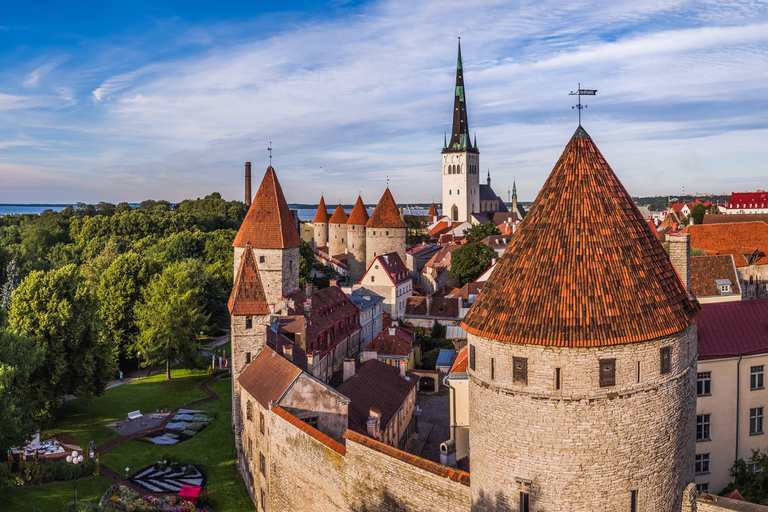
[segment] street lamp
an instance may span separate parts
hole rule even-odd
[[[73,464],[74,489],[74,497],[75,509],[77,509],[77,488],[76,486],[77,482],[76,465],[83,461],[83,456],[79,455],[77,451],[73,451],[71,455],[67,455],[66,461]]]

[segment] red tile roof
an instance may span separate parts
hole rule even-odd
[[[466,486],[470,486],[470,474],[464,471],[445,466],[429,460],[421,458],[400,450],[358,433],[351,430],[347,430],[344,435],[345,439],[362,445],[431,473],[448,478],[461,484]]]
[[[347,224],[348,218],[341,204],[339,204],[330,219],[328,223],[337,224]]]
[[[768,192],[761,190],[754,192],[750,192],[732,193],[727,206],[728,209],[749,209],[768,208]]]
[[[733,295],[740,296],[741,294],[738,277],[736,273],[733,257],[730,255],[707,255],[705,256],[692,256],[690,259],[690,278],[691,292],[698,297],[720,296],[720,291],[715,281],[719,279],[727,279],[731,281]]]
[[[406,298],[406,304],[405,315],[416,316],[427,316],[427,298],[420,296],[410,296]]]
[[[278,249],[296,247],[301,246],[301,240],[274,170],[270,165],[267,170],[259,188],[233,243],[233,247],[245,247],[249,241],[254,248],[267,249]]]
[[[269,347],[265,347],[262,351],[246,368],[237,379],[240,384],[263,408],[268,408],[269,402],[276,402],[296,379],[301,372],[299,368],[273,350]]]
[[[359,196],[353,208],[347,221],[347,224],[361,225],[365,225],[369,218],[366,208],[360,196]]]
[[[654,236],[658,238],[658,231],[657,231],[655,223],[653,219],[647,219],[646,221],[651,229],[652,232]]]
[[[438,297],[433,297],[429,313],[429,317],[444,318],[452,318],[454,319],[459,317],[460,298]]]
[[[381,264],[383,269],[387,272],[393,284],[398,285],[411,279],[411,274],[397,252],[393,252],[380,255],[375,258],[361,280],[362,281],[371,269],[372,265]]]
[[[738,223],[745,222],[754,222],[758,221],[768,223],[768,214],[754,214],[725,214],[705,215],[703,224]]]
[[[736,266],[743,267],[749,265],[749,256],[753,255],[755,248],[760,253],[756,261],[757,265],[768,264],[768,224],[761,222],[743,222],[745,223],[705,224],[688,226],[681,232],[690,234],[691,247],[698,248],[710,254],[733,255]]]
[[[427,214],[429,216],[437,216],[438,214],[436,207],[434,203],[432,203]]]
[[[315,223],[328,223],[329,217],[327,212],[327,208],[323,196],[322,196],[317,210],[316,215],[313,221]]]
[[[409,356],[413,349],[411,344],[396,334],[390,334],[388,329],[378,334],[364,349],[364,351],[374,351],[379,355],[399,356],[402,357]]]
[[[317,291],[309,297],[301,290],[297,290],[287,293],[285,297],[294,301],[295,307],[295,314],[303,315],[306,326],[306,352],[311,353],[315,350],[322,353],[335,347],[339,342],[360,329],[358,319],[359,309],[337,285]],[[306,302],[311,302],[308,316],[303,306]]]
[[[468,347],[462,350],[457,356],[454,362],[454,364],[450,371],[451,372],[466,372],[468,365]]]
[[[502,341],[568,347],[593,347],[643,341],[679,332],[695,322],[699,309],[690,299],[661,245],[656,239],[631,198],[588,134],[580,126],[568,144],[505,252],[462,323],[469,333]],[[621,222],[606,225],[605,218],[620,218]]]
[[[239,316],[246,315],[266,315],[270,313],[264,290],[260,279],[258,267],[254,257],[250,244],[247,244],[241,260],[237,276],[228,303],[230,314]]]
[[[400,213],[396,203],[389,189],[387,188],[366,224],[366,228],[404,228],[407,226],[400,217]]]
[[[698,323],[698,350],[699,360],[735,357],[740,355],[768,354],[768,299],[752,299],[754,300],[716,303],[702,305],[702,311]]]
[[[318,430],[312,427],[306,422],[295,417],[279,406],[274,406],[272,412],[311,437],[342,455],[346,455],[346,447]]]
[[[725,497],[739,501],[746,501],[745,499],[738,490],[739,489],[735,489],[735,490],[725,495]]]

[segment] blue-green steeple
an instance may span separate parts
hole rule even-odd
[[[477,152],[476,147],[473,147],[469,134],[466,107],[466,102],[463,78],[463,67],[459,39],[454,105],[452,132],[452,137],[442,152]]]

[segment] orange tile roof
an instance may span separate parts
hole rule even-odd
[[[453,366],[450,371],[451,373],[455,372],[459,373],[467,371],[468,363],[468,348],[464,348],[457,356]]]
[[[363,202],[360,196],[359,196],[351,212],[347,221],[347,224],[361,225],[365,225],[369,218],[367,211]]]
[[[270,402],[277,402],[302,371],[296,366],[269,347],[265,347],[238,377],[238,382],[264,409],[268,408]]]
[[[247,244],[241,260],[237,276],[228,303],[230,314],[239,316],[246,315],[265,315],[269,314],[269,309],[264,290],[260,279],[258,267],[251,248],[250,244]]]
[[[341,204],[339,204],[330,219],[328,223],[337,224],[343,224],[347,223],[348,218]]]
[[[245,247],[249,241],[254,248],[269,249],[279,249],[297,247],[301,245],[300,237],[274,170],[270,165],[267,170],[259,188],[233,243],[233,247]]]
[[[328,223],[329,217],[327,212],[327,208],[323,196],[321,198],[313,223]]]
[[[427,214],[429,216],[437,216],[438,214],[436,207],[434,203],[432,203]]]
[[[698,297],[720,296],[719,288],[716,283],[716,280],[727,279],[731,281],[733,294],[737,296],[741,295],[739,280],[732,255],[707,255],[703,256],[691,256],[690,261],[690,280],[691,290],[694,295]]]
[[[709,254],[726,255],[733,255],[736,266],[741,267],[748,266],[749,262],[747,257],[751,255],[757,250],[759,254],[755,261],[757,265],[768,264],[768,225],[764,222],[743,222],[741,223],[705,224],[688,226],[681,232],[690,234],[691,247],[703,250]]]
[[[703,222],[703,224],[731,223],[750,222],[760,221],[768,223],[768,214],[760,214],[748,213],[746,214],[723,214],[705,215]]]
[[[404,228],[407,226],[400,217],[400,213],[396,203],[389,189],[387,188],[366,224],[366,228]]]
[[[694,323],[700,310],[699,306],[691,301],[661,245],[654,236],[633,201],[588,134],[580,126],[568,144],[505,252],[462,323],[462,327],[471,334],[509,342],[568,347],[593,347],[643,341],[679,332]],[[605,224],[605,218],[621,218],[621,223]]]
[[[656,226],[653,220],[654,219],[646,219],[646,221],[651,229],[652,232],[654,236],[658,238],[658,232],[656,228]]]

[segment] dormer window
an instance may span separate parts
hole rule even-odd
[[[733,291],[732,290],[732,282],[728,279],[717,279],[716,283],[720,295],[732,295]]]

